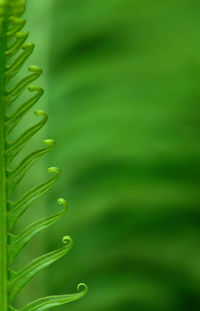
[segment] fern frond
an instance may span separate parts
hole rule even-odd
[[[11,195],[16,187],[35,162],[50,151],[55,145],[54,140],[50,139],[43,140],[45,147],[34,151],[28,155],[15,167],[10,168],[11,163],[20,152],[28,141],[44,126],[47,121],[48,117],[46,113],[40,110],[35,110],[35,115],[42,118],[37,123],[26,130],[12,141],[9,141],[9,135],[23,118],[29,110],[33,107],[43,94],[43,88],[30,84],[42,75],[42,68],[33,65],[28,67],[30,74],[22,79],[13,87],[9,89],[9,84],[13,78],[20,70],[34,49],[34,44],[26,42],[29,32],[21,30],[26,22],[21,16],[25,9],[25,0],[0,0],[0,143],[0,256],[0,310],[5,311],[17,311],[13,306],[9,305],[18,293],[35,275],[67,253],[71,248],[73,244],[71,237],[67,236],[63,237],[63,241],[66,245],[56,250],[52,251],[33,260],[18,271],[13,271],[11,265],[16,257],[22,250],[30,240],[43,230],[53,224],[65,214],[67,207],[66,201],[62,198],[58,199],[58,204],[62,204],[64,208],[56,214],[36,221],[17,234],[12,234],[12,229],[18,220],[31,204],[52,187],[60,175],[60,170],[55,167],[48,168],[48,172],[53,174],[50,179],[30,189],[15,201],[11,201]],[[87,291],[87,286],[81,283],[78,287],[78,291],[82,285],[84,290],[75,294],[70,295],[52,296],[38,299],[18,311],[43,311],[66,303],[81,298]],[[34,95],[17,107],[15,111],[10,113],[9,110],[12,105],[23,93],[27,89]]]

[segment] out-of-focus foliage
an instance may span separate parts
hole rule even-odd
[[[78,281],[86,281],[89,287],[89,293],[85,299],[68,306],[70,311],[133,311],[168,311],[199,310],[200,274],[200,249],[199,245],[200,227],[200,103],[200,43],[199,39],[200,3],[194,0],[188,1],[170,0],[166,1],[130,0],[53,0],[52,5],[52,13],[48,49],[49,53],[48,86],[49,137],[57,140],[57,147],[47,160],[63,168],[63,174],[57,186],[47,199],[46,209],[55,210],[55,196],[61,188],[60,195],[66,198],[70,206],[68,214],[64,221],[60,222],[60,227],[49,232],[48,241],[55,241],[54,236],[70,233],[75,241],[73,249],[69,255],[51,268],[47,281],[48,288],[52,293],[72,290]]]

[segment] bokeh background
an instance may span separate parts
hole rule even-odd
[[[69,210],[64,219],[42,234],[28,246],[18,261],[25,262],[30,258],[61,245],[61,236],[69,234],[74,238],[74,246],[70,253],[38,276],[22,291],[17,302],[19,306],[33,299],[43,295],[75,292],[78,282],[86,282],[89,287],[88,295],[79,301],[63,306],[57,310],[84,311],[198,311],[200,304],[200,115],[200,1],[167,0],[28,0],[26,16],[28,20],[26,29],[30,30],[30,40],[36,42],[36,48],[28,63],[40,65],[44,70],[42,78],[37,83],[45,88],[45,95],[37,106],[48,112],[49,121],[43,132],[37,136],[37,142],[46,137],[55,139],[58,147],[35,167],[26,179],[26,187],[46,176],[46,167],[59,166],[63,173],[56,186],[25,215],[19,227],[42,215],[48,215],[58,210],[56,203],[57,197],[64,197],[69,204]]]

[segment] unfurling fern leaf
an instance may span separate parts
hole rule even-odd
[[[51,150],[55,144],[53,140],[49,139],[44,141],[45,147],[33,152],[27,156],[14,168],[10,168],[10,164],[16,156],[35,133],[39,131],[47,121],[47,114],[38,109],[35,113],[41,120],[33,126],[28,129],[13,141],[8,141],[8,135],[13,132],[15,126],[19,123],[26,113],[39,99],[43,95],[43,91],[40,87],[29,84],[41,75],[42,71],[38,66],[29,66],[30,74],[17,83],[14,87],[9,88],[9,84],[12,79],[19,71],[28,57],[33,52],[34,45],[30,43],[25,43],[29,33],[20,31],[25,24],[25,20],[21,18],[25,8],[25,0],[0,0],[0,311],[16,311],[16,309],[11,305],[12,301],[18,293],[26,284],[31,279],[40,271],[67,253],[71,248],[73,243],[71,238],[68,236],[63,237],[63,241],[66,245],[59,249],[50,252],[33,260],[19,271],[13,271],[11,265],[18,254],[24,247],[35,235],[55,222],[62,217],[66,210],[66,202],[63,198],[58,199],[58,204],[64,205],[64,209],[60,212],[52,216],[39,220],[28,226],[22,231],[14,235],[11,230],[20,217],[30,205],[49,189],[55,182],[60,174],[60,170],[55,167],[48,168],[48,172],[52,174],[49,180],[33,188],[25,193],[15,202],[11,202],[11,194],[34,162]],[[81,298],[87,291],[87,286],[82,283],[78,285],[78,290],[82,288],[78,293],[69,295],[52,296],[38,299],[22,308],[18,311],[43,311],[66,303]],[[15,101],[27,88],[34,95],[13,112],[9,114],[9,109]]]

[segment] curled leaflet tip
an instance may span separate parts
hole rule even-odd
[[[53,173],[51,172],[58,174],[62,173],[61,172],[61,170],[57,167],[52,167],[48,168],[48,173]]]
[[[38,86],[34,85],[30,85],[28,88],[28,91],[31,92],[36,92],[37,91],[41,97],[42,94],[43,96],[44,90],[44,89]],[[39,72],[40,71],[36,72],[39,73]]]
[[[18,31],[15,35],[16,38],[18,39],[26,37],[27,38],[29,34],[29,32],[27,31]]]
[[[43,71],[41,67],[34,65],[30,65],[28,68],[29,71],[34,72],[42,73]]]
[[[62,242],[65,244],[71,245],[72,246],[73,245],[73,241],[71,237],[69,236],[63,236],[62,238]]]
[[[77,289],[79,292],[82,288],[82,292],[85,294],[86,294],[88,290],[88,286],[84,283],[79,283],[77,287]]]
[[[36,44],[29,42],[24,43],[22,46],[23,51],[24,50],[28,48],[34,49],[35,45]]]
[[[19,17],[11,17],[11,20],[9,20],[13,23],[11,24],[20,25],[18,24],[22,25],[20,24],[25,24],[26,20],[26,19]]]
[[[68,205],[65,199],[61,198],[60,198],[56,200],[58,201],[56,202],[60,205],[64,205],[67,209]]]
[[[62,205],[63,205],[63,209],[62,214],[66,213],[68,209],[68,205],[66,201],[62,198],[58,198],[60,199],[57,199],[57,204]]]
[[[47,114],[42,110],[37,110],[34,112],[36,116],[42,116],[47,117]]]
[[[45,139],[44,141],[43,139],[43,144],[46,145],[54,147],[56,144],[55,140],[51,139]]]

